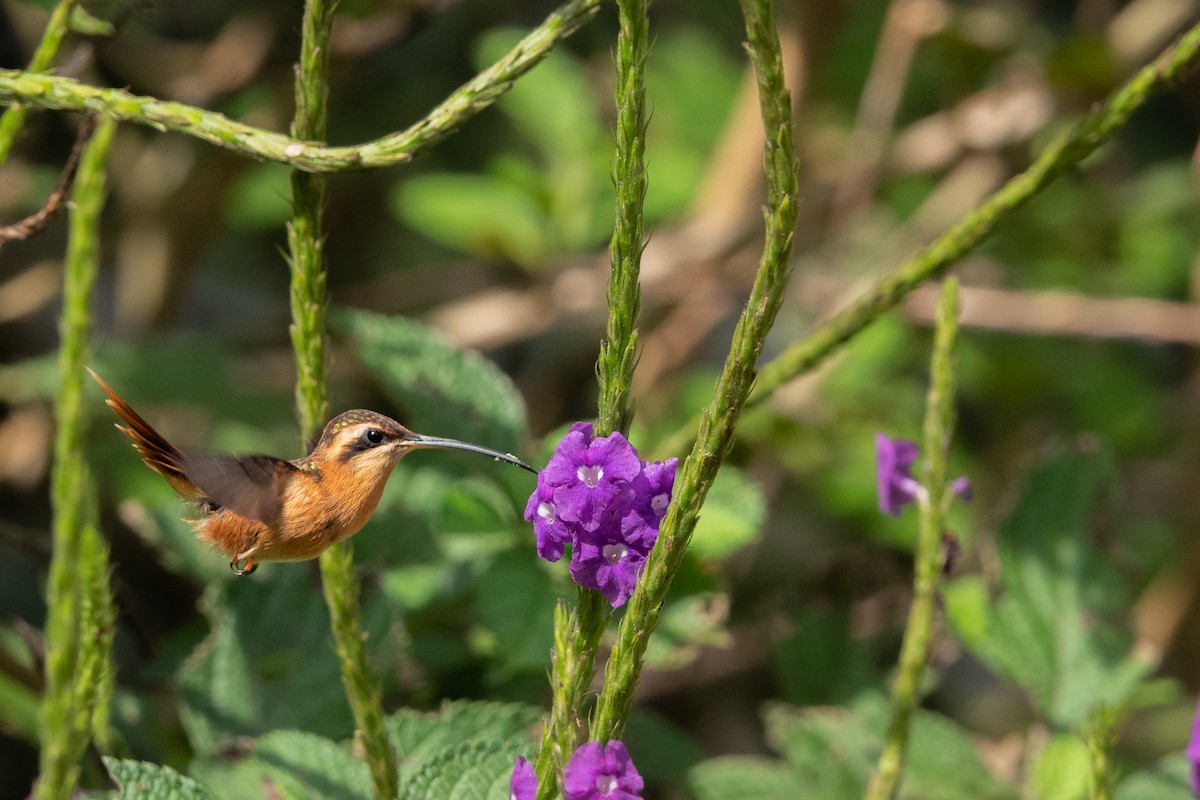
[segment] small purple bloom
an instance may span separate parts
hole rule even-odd
[[[644,785],[643,779],[637,771],[624,744],[616,739],[603,745],[598,742],[589,742],[581,745],[565,766],[563,784],[564,800],[642,800],[641,795]]]
[[[572,530],[559,518],[554,497],[554,487],[545,482],[543,474],[539,473],[537,487],[529,499],[524,516],[526,520],[532,522],[537,540],[537,552],[539,557],[551,562],[559,560],[563,556],[565,544],[572,540]]]
[[[578,523],[586,529],[598,525],[600,515],[628,485],[642,469],[633,446],[618,431],[606,437],[589,440],[590,424],[576,424],[560,442],[549,462],[541,474],[547,483],[554,488],[554,498],[558,517],[568,522]]]
[[[892,439],[882,432],[877,432],[876,437],[877,482],[878,500],[881,511],[898,517],[903,506],[916,500],[921,485],[911,476],[911,468],[917,457],[919,451],[916,443],[905,439]]]
[[[1200,703],[1198,703],[1196,715],[1194,719],[1191,736],[1186,749],[1186,756],[1191,765],[1190,774],[1190,785],[1194,795],[1200,798]]]
[[[518,756],[514,765],[510,782],[510,791],[509,800],[535,800],[538,784],[532,764],[524,756]]]
[[[657,527],[650,527],[637,512],[628,512],[622,515],[606,514],[602,522],[593,531],[581,531],[574,548],[570,565],[570,573],[576,584],[601,591],[614,608],[625,603],[632,592],[650,551],[653,547],[658,535]]]
[[[951,481],[949,488],[963,500],[968,502],[973,499],[973,493],[969,479],[965,476],[961,476]]]
[[[677,465],[677,458],[669,458],[664,462],[642,463],[642,470],[634,479],[631,485],[634,493],[634,508],[645,520],[656,529],[666,513],[672,494]]]

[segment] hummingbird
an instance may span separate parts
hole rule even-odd
[[[534,469],[512,455],[458,440],[417,434],[384,414],[362,409],[346,411],[329,421],[308,455],[291,461],[267,455],[241,455],[182,452],[155,430],[94,371],[87,370],[105,393],[106,403],[125,424],[115,426],[133,440],[133,446],[147,466],[162,475],[181,498],[196,505],[200,516],[189,521],[199,537],[227,555],[235,575],[252,574],[261,562],[293,562],[315,558],[332,545],[359,532],[375,510],[392,470],[403,456],[415,449],[436,448],[475,451],[535,473]]]

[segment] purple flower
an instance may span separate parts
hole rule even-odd
[[[911,474],[912,467],[919,453],[918,444],[906,439],[892,439],[882,432],[876,432],[876,474],[879,507],[882,512],[899,517],[903,506],[916,501],[924,492],[924,488]],[[965,501],[971,501],[973,494],[969,479],[963,475],[951,481],[947,488]]]
[[[614,740],[603,745],[598,742],[588,742],[581,746],[566,764],[563,781],[564,800],[642,800],[641,793],[644,783],[622,742]]]
[[[969,479],[965,476],[960,476],[949,483],[949,488],[963,500],[968,502],[972,500],[973,494]]]
[[[518,756],[514,765],[510,782],[510,791],[509,800],[535,800],[538,784],[532,764],[524,756]]]
[[[578,523],[585,528],[592,528],[599,524],[599,517],[628,486],[641,470],[641,464],[633,447],[619,432],[600,438],[591,439],[592,425],[580,422],[561,440],[554,454],[540,476],[546,483],[554,488],[554,499],[558,517],[568,522]]]
[[[537,552],[539,557],[551,562],[559,560],[563,556],[565,544],[572,540],[572,531],[563,520],[559,518],[554,497],[555,489],[543,479],[544,473],[539,473],[537,487],[529,499],[524,516],[526,520],[532,522],[537,540]]]
[[[657,539],[658,529],[671,499],[678,459],[649,463],[640,460],[634,447],[619,433],[596,439],[591,423],[575,423],[559,443],[547,466],[539,473],[537,487],[527,502],[524,518],[533,523],[539,556],[553,562],[563,557],[567,543],[572,544],[571,576],[579,585],[601,591],[614,607],[626,602]]]
[[[570,573],[576,584],[601,591],[614,608],[624,604],[632,592],[658,535],[657,526],[649,526],[638,513],[631,511],[623,514],[616,512],[607,515],[595,530],[580,532],[574,548],[570,565]]]
[[[916,500],[921,485],[911,476],[911,468],[917,457],[919,451],[916,443],[905,439],[892,439],[879,431],[876,435],[877,484],[878,500],[881,511],[898,517],[903,506]]]
[[[1190,785],[1194,795],[1200,798],[1200,704],[1198,704],[1197,711],[1193,724],[1191,736],[1186,749],[1186,756],[1191,765],[1190,776]]]
[[[677,458],[669,458],[664,462],[642,463],[642,470],[632,483],[634,498],[634,508],[648,524],[656,529],[664,517],[671,498],[677,466]]]

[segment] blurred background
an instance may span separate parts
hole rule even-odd
[[[1119,747],[1132,759],[1181,748],[1200,678],[1199,407],[1200,83],[1194,75],[1138,112],[1112,143],[1034,200],[956,270],[964,282],[959,417],[950,470],[972,477],[975,502],[956,508],[952,526],[964,546],[957,574],[995,575],[994,534],[1013,508],[1025,474],[1049,452],[1072,447],[1111,453],[1112,481],[1089,541],[1112,570],[1119,630],[1176,687],[1175,702],[1130,721]],[[331,410],[372,407],[424,433],[470,439],[543,463],[558,428],[593,415],[611,231],[614,9],[609,6],[491,108],[411,165],[329,177],[326,253],[332,301]],[[830,705],[887,682],[908,602],[915,516],[882,517],[875,506],[873,433],[920,438],[935,288],[927,287],[860,335],[834,359],[745,417],[652,650],[627,740],[656,797],[687,797],[682,775],[706,756],[770,752],[760,713],[767,700]],[[778,12],[797,115],[802,199],[792,284],[766,355],[774,355],[1025,167],[1053,135],[1106,96],[1200,17],[1196,0],[1037,2],[914,0],[779,0]],[[179,447],[299,456],[285,255],[289,173],[188,139],[126,124],[115,139],[103,229],[93,364],[120,393]],[[97,476],[120,613],[114,722],[126,754],[209,776],[227,775],[242,736],[296,727],[341,740],[352,734],[314,564],[268,565],[249,579],[233,579],[224,560],[196,543],[167,484],[140,464],[94,390],[89,455]],[[654,449],[706,404],[761,251],[761,130],[736,2],[655,0],[647,77],[649,190],[635,440],[645,457],[683,456]],[[372,655],[389,710],[465,697],[545,702],[553,599],[572,595],[564,565],[540,565],[521,513],[533,479],[466,456],[422,452],[403,461],[375,518],[355,540]],[[44,584],[49,557],[48,465],[65,221],[59,218],[44,235],[0,250],[0,798],[23,798],[35,773]],[[274,131],[289,125],[300,4],[275,0],[96,0],[84,4],[97,36],[69,38],[58,71],[82,80],[202,106]],[[551,2],[342,0],[333,43],[329,141],[355,144],[409,125],[545,17]],[[1035,715],[1023,693],[941,635],[931,705],[974,732],[993,775],[1017,777]],[[80,120],[69,113],[34,113],[0,176],[0,223],[38,209],[56,182]],[[506,425],[470,418],[439,402],[446,376],[409,369],[408,354],[434,352],[488,375],[517,403]],[[0,67],[23,67],[45,26],[44,3],[0,0]],[[105,785],[97,757],[89,754],[84,784]]]

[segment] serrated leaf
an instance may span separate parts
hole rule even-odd
[[[229,741],[275,729],[299,729],[337,739],[349,736],[354,727],[342,688],[340,664],[330,640],[327,606],[304,570],[284,567],[226,584],[212,594],[206,612],[213,622],[214,632],[180,668],[177,679],[180,689],[181,713],[191,744],[201,756],[214,752]],[[370,644],[380,648],[388,639],[383,635],[391,621],[380,603],[364,602],[363,624]]]
[[[456,347],[434,330],[406,319],[343,309],[333,316],[334,325],[353,340],[358,357],[373,370],[384,387],[407,413],[413,429],[428,435],[450,436],[505,452],[513,452],[525,437],[526,427],[524,402],[510,379],[493,364],[475,352]]]
[[[963,643],[992,668],[1029,691],[1037,708],[1053,721],[1067,727],[1079,726],[1098,706],[1122,707],[1147,673],[1150,665],[1130,656],[1132,636],[1112,618],[1121,613],[1124,594],[1119,579],[1088,541],[1087,530],[1097,495],[1112,478],[1112,462],[1105,455],[1063,454],[1034,470],[1014,512],[1001,531],[997,544],[1001,566],[999,597],[985,604],[977,584],[947,593],[950,620]]]
[[[850,796],[831,797],[813,793],[797,774],[780,762],[766,758],[750,756],[726,756],[707,761],[689,770],[687,780],[689,788],[698,800],[795,800],[800,797],[809,800],[850,800]]]
[[[490,800],[497,797],[504,797],[508,790],[515,757],[523,752],[519,746],[507,741],[485,738],[478,738],[459,743],[443,750],[426,761],[402,786],[401,796],[409,800]]]
[[[112,778],[119,784],[119,800],[211,800],[211,795],[199,784],[167,767],[144,762],[103,757],[103,761]]]
[[[276,731],[259,738],[251,754],[251,759],[262,767],[265,774],[274,778],[283,786],[288,787],[295,797],[317,800],[370,800],[373,796],[373,789],[369,770],[365,762],[352,754],[347,747],[325,738],[299,731]]]
[[[690,545],[691,552],[701,559],[719,559],[754,541],[760,532],[765,512],[765,500],[758,486],[737,469],[726,467],[720,471],[707,496],[702,514],[696,525]]]
[[[462,701],[448,703],[436,713],[422,713],[408,709],[402,710],[388,718],[387,727],[394,746],[399,754],[401,777],[410,776],[423,767],[424,763],[443,751],[466,740],[482,738],[499,741],[515,740],[530,741],[531,732],[543,715],[543,711],[536,707],[522,704]],[[514,758],[519,751],[509,748]],[[508,767],[510,773],[512,764],[510,759]]]

